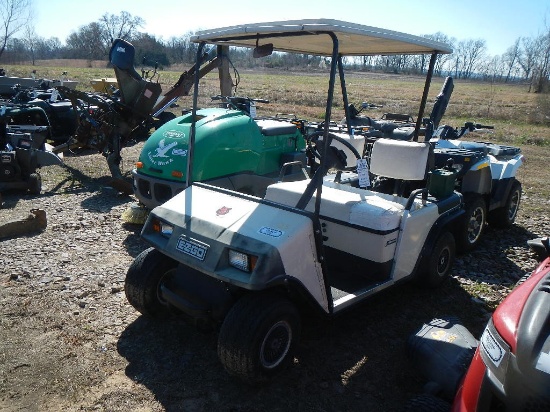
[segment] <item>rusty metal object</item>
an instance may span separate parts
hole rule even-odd
[[[22,236],[42,231],[47,227],[47,219],[45,210],[39,209],[32,209],[28,215],[24,218],[11,220],[7,222],[0,224],[0,239],[21,237]]]

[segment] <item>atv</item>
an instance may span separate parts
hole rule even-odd
[[[455,318],[435,319],[423,326],[409,341],[410,353],[414,363],[429,382],[426,387],[430,391],[411,400],[411,410],[418,410],[421,401],[423,411],[448,410],[464,412],[550,410],[550,397],[548,391],[550,379],[550,295],[547,288],[550,283],[550,240],[546,237],[528,241],[530,248],[540,260],[540,264],[530,275],[523,277],[512,291],[501,303],[493,313],[479,341]]]
[[[46,144],[47,128],[43,126],[10,126],[10,114],[4,106],[0,111],[0,191],[9,190],[27,190],[33,195],[41,194],[41,177],[37,170],[44,166],[62,164],[62,159],[51,151],[50,147]]]
[[[323,19],[256,24],[201,31],[191,39],[198,44],[198,57],[206,44],[253,48],[253,56],[266,56],[275,50],[332,57],[324,121],[306,138],[316,164],[311,178],[293,181],[281,181],[268,186],[263,198],[196,181],[201,175],[191,166],[199,153],[200,131],[205,114],[197,108],[199,80],[195,77],[193,110],[185,122],[191,122],[188,140],[186,189],[152,210],[140,234],[151,246],[135,258],[126,275],[125,292],[129,303],[144,315],[162,318],[177,313],[201,328],[219,329],[218,355],[226,370],[232,375],[252,384],[267,382],[292,361],[303,324],[312,313],[325,317],[342,315],[374,295],[401,282],[412,280],[427,287],[435,287],[445,281],[452,267],[455,253],[455,235],[464,213],[462,195],[454,190],[454,174],[431,168],[433,147],[429,141],[418,141],[420,124],[416,125],[412,142],[380,138],[373,144],[369,164],[366,157],[364,136],[329,131],[336,84],[341,84],[343,100],[347,103],[343,62],[344,56],[403,53],[432,55],[423,95],[427,95],[435,61],[439,54],[452,52],[447,45],[411,35],[339,21]],[[391,193],[367,189],[369,175],[384,176],[395,183]],[[251,123],[255,120],[229,110],[228,114]],[[420,99],[419,118],[423,114],[426,99]],[[438,190],[441,185],[451,190]]]
[[[516,177],[517,170],[524,163],[524,158],[519,148],[483,142],[472,142],[461,140],[468,132],[491,129],[494,127],[471,122],[466,122],[462,128],[453,128],[447,125],[441,126],[434,132],[432,139],[435,144],[435,161],[436,167],[441,167],[450,161],[457,174],[456,187],[464,196],[466,211],[465,229],[457,239],[457,244],[462,251],[467,251],[475,247],[479,241],[487,222],[494,227],[503,228],[511,226],[515,220],[519,209],[522,192],[521,184]]]

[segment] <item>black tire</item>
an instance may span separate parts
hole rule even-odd
[[[275,294],[251,293],[243,297],[235,304],[226,317],[221,327],[218,342],[218,355],[227,372],[252,385],[263,384],[284,369],[293,358],[293,354],[299,340],[301,323],[299,314],[296,308],[290,301],[283,297]]]
[[[459,229],[456,238],[457,249],[461,252],[465,252],[473,249],[478,244],[480,240],[487,222],[487,208],[486,203],[481,195],[477,194],[469,194],[464,196],[465,206],[464,224]]]
[[[454,236],[449,232],[443,232],[436,241],[431,251],[429,251],[424,264],[420,269],[418,280],[422,285],[429,287],[436,287],[440,285],[448,278],[454,262],[456,249]]]
[[[29,175],[28,184],[28,189],[31,194],[35,195],[39,195],[41,192],[41,184],[42,186],[41,176],[37,173],[33,173]]]
[[[430,394],[422,394],[415,397],[408,401],[403,410],[405,412],[447,412],[451,410],[451,404],[442,399]]]
[[[506,201],[505,206],[494,210],[489,213],[488,219],[489,225],[499,228],[504,228],[512,226],[516,219],[520,204],[522,193],[522,187],[519,181],[515,180],[512,184],[510,192]]]
[[[127,299],[132,306],[142,314],[160,318],[168,316],[171,312],[168,304],[164,302],[160,294],[160,287],[163,281],[174,273],[178,264],[177,262],[153,248],[149,248],[138,255],[129,267],[125,281],[125,292]]]

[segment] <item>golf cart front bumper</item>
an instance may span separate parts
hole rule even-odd
[[[247,291],[258,291],[280,286],[301,285],[318,303],[326,312],[328,305],[321,266],[317,258],[318,251],[313,232],[314,223],[309,213],[279,206],[251,197],[206,185],[195,183],[167,202],[152,210],[142,230],[142,238],[158,250],[180,264],[173,290],[179,290],[176,294],[185,297],[180,302],[191,312],[200,311],[208,306],[199,304],[208,298],[208,292],[219,287],[235,293]],[[180,284],[187,290],[182,292]],[[194,285],[204,285],[194,289]],[[189,305],[186,300],[196,304]]]

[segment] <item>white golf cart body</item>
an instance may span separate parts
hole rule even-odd
[[[144,313],[153,313],[147,306],[151,300],[178,309],[192,318],[223,323],[218,351],[227,370],[247,380],[261,379],[279,367],[290,348],[289,342],[275,363],[254,360],[264,349],[264,343],[254,349],[246,360],[237,362],[234,353],[224,356],[239,341],[241,346],[253,345],[231,330],[242,327],[236,321],[255,324],[281,308],[273,302],[272,296],[282,297],[296,308],[309,307],[327,315],[333,315],[398,282],[425,271],[431,271],[425,283],[435,284],[448,274],[454,253],[454,242],[451,234],[462,211],[462,196],[455,191],[438,198],[431,196],[426,186],[433,148],[429,142],[409,142],[381,139],[374,143],[370,157],[369,173],[386,177],[401,183],[423,184],[422,188],[403,193],[386,194],[344,183],[343,176],[358,176],[352,169],[356,161],[346,142],[363,154],[364,142],[360,136],[330,134],[327,126],[318,140],[335,142],[320,149],[321,165],[311,179],[295,182],[280,182],[269,186],[263,199],[191,181],[185,190],[151,212],[142,230],[142,237],[164,256],[149,268],[165,265],[167,261],[176,263],[168,276],[158,276],[158,286],[152,294],[137,284],[150,282],[137,272],[145,266],[140,263],[131,268],[127,277],[126,292],[133,305]],[[430,77],[437,54],[450,52],[448,46],[422,38],[366,26],[331,20],[306,20],[246,25],[203,31],[192,38],[201,48],[207,43],[220,45],[252,47],[268,45],[277,51],[316,54],[332,58],[325,123],[329,125],[336,73],[340,71],[340,81],[346,101],[342,56],[382,54],[432,54]],[[295,316],[284,313],[269,330],[262,332],[262,342],[267,341],[272,329],[282,325],[287,331],[285,341],[293,341]],[[326,174],[328,167],[325,159],[336,159],[338,173]],[[261,296],[260,303],[238,305],[241,301],[255,295]],[[428,78],[420,106],[423,112],[429,84]],[[187,177],[192,169],[192,134]],[[195,103],[197,98],[198,78],[195,87]]]

